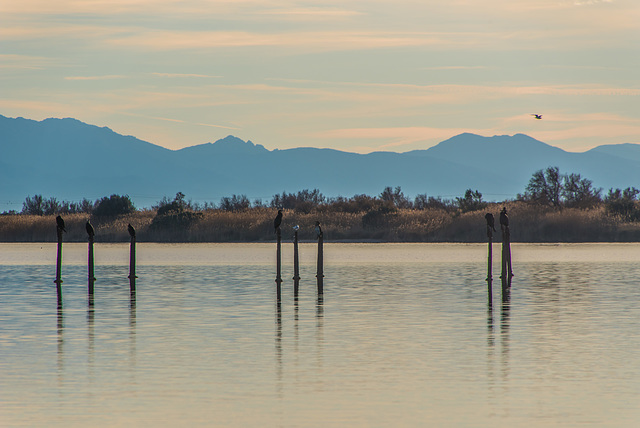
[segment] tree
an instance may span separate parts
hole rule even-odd
[[[98,216],[114,216],[132,213],[137,210],[128,195],[121,196],[113,194],[109,197],[104,197],[96,201],[95,207],[93,210],[93,215]]]
[[[23,203],[22,214],[35,215],[40,215],[40,216],[44,215],[43,200],[42,195],[35,195],[32,197],[27,197]]]
[[[482,201],[482,194],[477,190],[467,189],[463,198],[456,198],[457,203],[459,208],[462,213],[480,210],[486,207],[487,203]]]
[[[600,196],[602,189],[595,189],[592,185],[592,181],[585,178],[581,178],[580,174],[572,173],[564,176],[564,182],[562,194],[564,198],[564,203],[569,207],[573,207],[586,208],[591,207],[601,202],[601,196]]]
[[[403,193],[400,186],[398,186],[394,189],[388,185],[379,196],[381,200],[392,203],[396,208],[406,209],[412,207],[412,203]]]
[[[562,185],[562,178],[558,167],[549,167],[545,170],[539,170],[534,173],[527,186],[525,193],[525,199],[542,204],[549,204],[555,207],[560,207],[561,203]]]
[[[246,195],[237,195],[233,194],[231,198],[227,197],[221,198],[219,208],[225,211],[241,211],[249,209],[251,205],[249,200]]]
[[[637,206],[637,197],[640,191],[634,187],[630,187],[624,190],[618,189],[614,190],[610,189],[608,194],[605,198],[605,207],[609,213],[620,216],[627,221],[637,221],[640,217],[640,211]]]

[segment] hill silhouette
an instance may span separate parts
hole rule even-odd
[[[403,153],[377,152],[364,155],[329,149],[303,148],[270,151],[261,145],[230,136],[217,141],[173,151],[130,136],[120,135],[108,128],[90,125],[71,118],[37,121],[21,118],[9,118],[0,115],[0,210],[20,209],[25,198],[35,194],[78,202],[85,197],[92,200],[115,193],[129,195],[138,207],[150,206],[165,196],[171,196],[180,191],[196,202],[219,202],[221,197],[236,194],[267,200],[277,193],[317,188],[326,196],[378,195],[386,186],[400,186],[406,195],[424,194],[450,198],[463,195],[467,188],[480,190],[486,200],[504,200],[523,192],[533,172],[551,165],[558,166],[563,173],[574,172],[592,180],[597,188],[626,187],[639,183],[640,175],[640,144],[604,145],[582,153],[567,152],[522,134],[487,137],[471,134],[459,134],[428,149]]]

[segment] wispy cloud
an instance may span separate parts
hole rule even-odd
[[[194,122],[173,118],[161,117],[128,112],[121,112],[120,114],[156,120],[177,123],[202,126],[217,128],[235,130],[240,130],[241,128],[234,127],[215,124]]]
[[[100,76],[68,76],[64,78],[65,80],[78,81],[86,81],[103,80],[122,79],[127,78],[127,76],[121,75],[102,75]]]
[[[185,73],[165,73],[155,72],[151,74],[158,77],[177,78],[221,78],[224,76],[216,75],[195,74]]]

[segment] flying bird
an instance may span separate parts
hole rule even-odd
[[[322,237],[323,235],[322,229],[319,221],[316,221],[315,224],[315,231],[318,238]]]
[[[535,117],[535,119],[540,120],[542,119],[542,114],[533,114],[531,115]]]
[[[86,225],[86,230],[88,234],[89,238],[93,238],[95,236],[95,232],[93,226],[89,223],[91,222],[87,221],[85,227]]]
[[[131,224],[128,224],[128,227],[127,227],[129,235],[132,237],[134,237],[136,236],[136,232],[134,228],[133,228]]]
[[[279,229],[282,222],[282,218],[283,216],[282,211],[283,210],[279,209],[277,215],[274,220],[274,228],[276,232]]]
[[[64,221],[60,215],[59,214],[56,218],[57,228],[63,231],[64,232],[66,232],[65,224]]]
[[[507,215],[507,212],[506,207],[503,207],[502,211],[500,213],[500,222],[501,226],[506,227],[510,226],[509,225],[509,219]]]
[[[488,213],[485,215],[486,223],[487,221],[487,226],[493,230],[494,232],[496,231],[495,226],[495,221],[494,217],[492,213]]]

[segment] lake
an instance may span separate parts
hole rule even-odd
[[[636,244],[512,244],[514,278],[508,303],[501,300],[499,245],[494,244],[493,299],[488,305],[486,274],[486,244],[324,244],[324,299],[316,295],[316,245],[300,244],[301,275],[299,300],[293,299],[292,243],[283,243],[282,303],[276,304],[275,273],[275,244],[137,244],[137,294],[130,299],[128,276],[128,244],[95,244],[95,304],[90,308],[87,298],[86,244],[64,244],[62,273],[63,307],[58,311],[55,284],[56,244],[0,244],[0,427],[213,427],[403,427],[426,426],[522,427],[551,426],[636,427],[640,416],[640,246]]]

